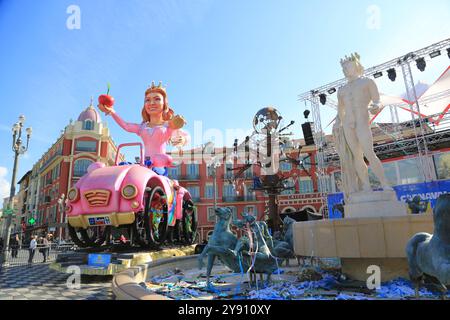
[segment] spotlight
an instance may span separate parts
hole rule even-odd
[[[310,113],[310,111],[306,109],[303,114],[304,114],[305,119],[307,119]]]
[[[387,71],[388,75],[388,77],[391,81],[395,81],[396,79],[396,70],[393,68],[392,68]]]
[[[422,57],[423,58],[418,58],[416,61],[417,68],[422,72],[425,70],[426,66],[426,62],[424,58]]]
[[[326,104],[326,94],[323,94],[323,93],[319,95],[320,101],[321,104],[324,105]]]
[[[448,48],[447,51],[448,56],[450,59],[450,48]]]
[[[383,73],[382,72],[378,72],[373,75],[374,77],[375,78],[379,78],[383,76]]]
[[[330,95],[335,93],[336,91],[336,89],[334,88],[332,88],[327,91]],[[450,53],[450,47],[449,49],[449,55]]]
[[[437,57],[441,55],[441,51],[439,50],[432,52],[430,55],[431,58],[433,58]]]

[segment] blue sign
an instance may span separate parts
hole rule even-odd
[[[107,268],[111,262],[111,254],[89,254],[88,257],[88,264],[89,266],[98,267]]]
[[[443,180],[439,181],[435,181],[426,183],[422,183],[394,186],[393,189],[395,190],[398,200],[407,203],[409,213],[418,214],[427,212],[430,213],[434,207],[438,197],[443,194],[450,193],[450,180]],[[329,194],[328,197],[329,219],[338,219],[343,217],[344,213],[344,193],[336,193],[334,194]]]

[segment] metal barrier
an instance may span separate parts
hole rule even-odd
[[[58,254],[69,251],[74,251],[78,249],[75,245],[70,244],[66,245],[50,244],[49,246],[45,247],[41,245],[38,245],[33,254],[28,246],[10,247],[7,251],[6,249],[6,259],[0,267],[0,273],[3,268],[11,267],[24,266],[34,264],[44,263],[44,257],[46,262],[51,262],[55,261]],[[5,254],[5,251],[0,251],[1,255]],[[30,261],[31,255],[32,257],[31,263]]]

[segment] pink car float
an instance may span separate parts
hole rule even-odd
[[[111,232],[119,230],[121,234],[126,233],[131,243],[146,247],[155,248],[163,244],[168,235],[177,237],[178,241],[184,244],[193,244],[196,239],[197,218],[194,208],[194,204],[188,191],[179,185],[177,181],[156,173],[149,164],[143,161],[143,147],[141,143],[128,143],[119,145],[114,166],[107,167],[104,163],[96,162],[89,166],[85,175],[68,191],[68,200],[66,208],[69,232],[74,243],[81,247],[94,247],[109,243]],[[118,163],[119,151],[123,146],[140,146],[140,163]]]

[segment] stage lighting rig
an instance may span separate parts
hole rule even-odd
[[[326,94],[323,93],[319,95],[320,101],[321,104],[324,105],[326,104],[326,99],[327,101]]]
[[[375,79],[378,78],[382,77],[383,75],[383,73],[381,72],[377,72],[373,75]]]
[[[387,71],[388,75],[388,78],[392,81],[394,82],[396,79],[397,73],[396,75],[396,70],[393,68],[392,68]]]
[[[310,113],[310,111],[306,109],[303,113],[303,114],[306,120],[307,118],[308,120],[308,117]]]
[[[433,58],[437,57],[441,55],[441,51],[440,50],[436,50],[438,51],[435,51],[431,53],[430,52],[430,57]]]
[[[334,88],[332,88],[327,91],[330,95],[335,93],[336,91],[336,89]]]
[[[417,68],[422,72],[426,69],[426,62],[424,58],[422,56],[420,59],[419,57],[416,61]]]

